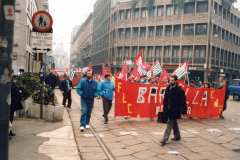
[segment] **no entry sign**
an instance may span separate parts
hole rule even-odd
[[[35,29],[40,32],[45,32],[51,29],[53,22],[51,15],[48,12],[44,11],[39,11],[35,13],[32,18],[32,24]]]

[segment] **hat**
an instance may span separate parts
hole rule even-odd
[[[195,81],[193,80],[191,80],[190,83],[195,83]]]

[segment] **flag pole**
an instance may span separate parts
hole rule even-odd
[[[189,82],[188,71],[187,73],[188,85],[189,87]]]

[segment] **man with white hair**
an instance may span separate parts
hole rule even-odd
[[[70,78],[70,76],[67,72],[65,75],[65,79],[61,81],[59,87],[62,92],[63,96],[63,101],[62,105],[64,105],[65,107],[66,101],[68,98],[68,103],[67,107],[70,109],[71,109],[71,105],[72,101],[71,96],[71,91],[73,87],[73,83],[72,82],[69,78]]]

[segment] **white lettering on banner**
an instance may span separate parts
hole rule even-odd
[[[156,108],[156,113],[157,115],[159,111],[160,113],[160,107],[158,105]]]
[[[185,94],[185,96],[187,96],[189,89],[190,88],[187,88]],[[189,103],[186,99],[186,103],[189,104]]]
[[[187,114],[191,114],[191,107],[188,107]]]
[[[203,95],[200,106],[202,106],[202,102],[205,101],[205,106],[207,106],[207,95],[208,91],[204,91]]]
[[[161,112],[163,112],[163,105],[161,105]]]
[[[183,89],[185,86],[181,83],[179,83],[179,87],[180,85]]]
[[[157,103],[157,93],[158,87],[150,87],[150,90],[148,99],[148,103],[150,103],[150,99],[152,99],[149,97],[154,96],[155,98],[155,103]],[[155,92],[155,93],[154,94],[154,92]]]
[[[164,98],[166,87],[161,87],[159,94],[159,100],[161,104],[161,97],[162,97],[164,101]],[[161,93],[164,92],[164,94]]]
[[[197,91],[196,95],[192,103],[193,104],[198,104],[198,102],[195,103],[195,101],[198,95],[199,91]]]
[[[138,103],[145,103],[145,98],[143,96],[147,91],[147,87],[139,87],[138,95],[137,102]]]
[[[117,78],[122,79],[124,75],[120,72],[119,77]]]

